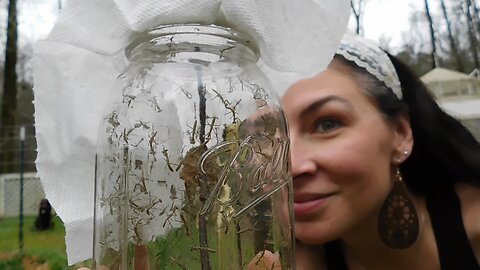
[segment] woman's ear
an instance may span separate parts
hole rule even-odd
[[[412,152],[414,140],[413,139],[412,131],[408,114],[404,111],[398,118],[395,122],[394,129],[394,139],[393,144],[392,163],[396,164],[400,164],[406,160]]]

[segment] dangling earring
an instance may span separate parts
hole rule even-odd
[[[399,168],[398,167],[395,176],[396,179],[393,187],[382,206],[379,217],[378,224],[378,230],[381,240],[387,246],[396,249],[404,249],[414,244],[418,236],[419,230],[419,222],[415,207],[401,176]]]

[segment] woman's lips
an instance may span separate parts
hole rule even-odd
[[[318,194],[314,195],[299,195],[295,194],[294,199],[294,207],[295,217],[298,218],[306,217],[318,211],[328,199],[333,194],[321,195]]]

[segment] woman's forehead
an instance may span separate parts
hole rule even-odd
[[[374,103],[369,96],[366,95],[361,83],[354,79],[352,75],[344,70],[340,70],[334,67],[330,67],[320,74],[314,77],[300,81],[293,85],[286,93],[282,100],[284,108],[287,112],[293,115],[298,113],[299,117],[301,112],[315,103],[322,99],[337,100],[341,99],[351,104],[350,106],[355,111],[361,111],[367,108],[361,108],[364,107],[376,107]],[[333,99],[330,97],[337,97],[340,99]],[[369,110],[373,108],[368,108]]]
[[[353,95],[361,94],[361,86],[346,69],[340,69],[335,66],[329,66],[326,70],[315,76],[307,79],[301,80],[297,82],[289,88],[286,94],[283,98],[284,102],[292,99],[307,100],[315,97],[319,97],[325,95],[337,94],[341,95],[348,94],[355,94]]]

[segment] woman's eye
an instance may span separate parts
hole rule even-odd
[[[331,131],[335,130],[340,127],[340,122],[334,119],[322,119],[316,122],[316,132],[323,133],[331,132]]]

